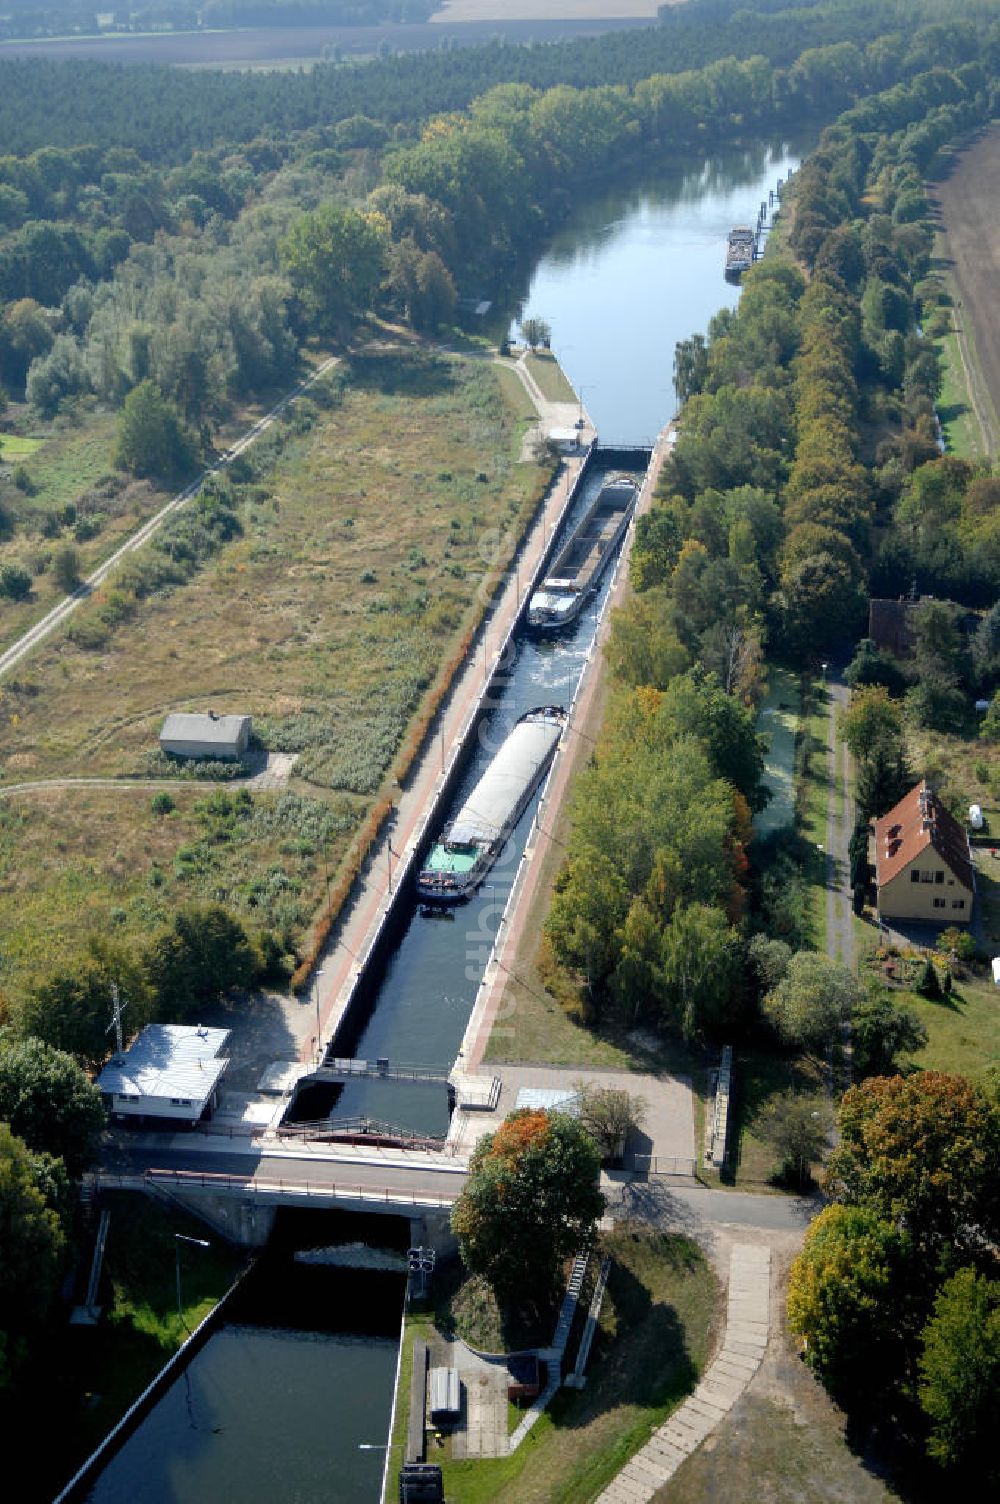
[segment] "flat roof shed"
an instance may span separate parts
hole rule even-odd
[[[199,1026],[153,1024],[146,1027],[125,1053],[115,1056],[102,1070],[96,1082],[115,1116],[154,1117],[195,1122],[215,1105],[218,1086],[230,1062],[221,1052],[229,1037],[229,1030]]]

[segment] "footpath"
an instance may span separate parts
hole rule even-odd
[[[770,1333],[770,1286],[771,1256],[769,1248],[740,1242],[733,1247],[730,1257],[726,1329],[721,1347],[692,1395],[659,1427],[598,1498],[597,1504],[647,1504],[732,1409],[761,1365]]]

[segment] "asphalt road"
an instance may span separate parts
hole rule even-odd
[[[107,1173],[140,1176],[148,1169],[179,1170],[195,1175],[229,1175],[297,1187],[332,1185],[394,1192],[407,1196],[424,1194],[454,1199],[465,1182],[463,1162],[447,1164],[426,1155],[403,1155],[400,1151],[344,1148],[338,1152],[275,1153],[247,1151],[244,1141],[233,1141],[233,1148],[204,1146],[192,1137],[187,1145],[175,1135],[158,1142],[154,1135],[143,1135],[132,1141],[120,1134],[106,1145],[101,1167]],[[694,1236],[706,1226],[733,1226],[785,1232],[802,1230],[821,1207],[818,1199],[714,1190],[666,1179],[634,1180],[616,1176],[606,1182],[610,1213],[620,1217],[630,1216]]]

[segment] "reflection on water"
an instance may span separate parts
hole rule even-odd
[[[676,406],[671,369],[676,342],[706,328],[721,306],[734,306],[739,294],[723,277],[726,236],[733,223],[753,221],[770,188],[802,159],[799,150],[782,144],[745,147],[714,155],[708,162],[692,168],[666,158],[645,165],[641,178],[615,184],[606,194],[582,204],[578,214],[557,234],[531,276],[521,311],[543,318],[551,325],[553,347],[606,443],[651,443]]]
[[[282,1260],[279,1279],[286,1292],[276,1311],[266,1289],[256,1301],[252,1287],[244,1304],[290,1324],[279,1327],[241,1319],[222,1328],[194,1358],[101,1475],[86,1498],[94,1504],[225,1504],[276,1504],[375,1504],[379,1497],[396,1363],[402,1282],[398,1277],[345,1274],[342,1270],[318,1270]],[[358,1332],[334,1330],[350,1303],[353,1323],[364,1321],[369,1330]],[[306,1302],[312,1301],[316,1329],[310,1329]],[[293,1314],[307,1326],[292,1325]]]

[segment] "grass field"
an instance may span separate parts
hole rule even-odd
[[[1000,1062],[1000,992],[988,977],[956,981],[950,997],[935,1003],[911,992],[894,994],[894,999],[918,1015],[928,1031],[928,1047],[912,1055],[910,1062],[917,1068],[943,1071],[975,1078]]]
[[[379,786],[423,695],[479,607],[477,593],[499,551],[501,563],[527,519],[546,481],[540,468],[510,462],[511,418],[491,368],[480,361],[375,355],[355,361],[341,402],[296,409],[299,432],[286,427],[284,448],[260,495],[254,493],[242,512],[243,531],[182,588],[146,600],[91,650],[58,634],[33,656],[23,674],[0,685],[0,760],[3,781],[141,771],[168,709],[248,710],[276,750],[300,751],[298,788],[327,800],[352,828]],[[141,920],[151,860],[170,872],[191,836],[188,799],[179,800],[177,822],[151,833],[147,794],[125,805],[138,822],[131,830],[120,801],[96,796],[85,817],[73,797],[63,800],[58,846],[38,865],[29,821],[11,818],[5,836],[5,880],[12,917],[29,893],[33,924],[49,902],[73,930],[72,911],[97,916],[109,898]],[[263,881],[316,884],[317,874],[286,831],[272,852],[252,852],[220,885],[231,894],[264,857]],[[190,886],[169,882],[156,894],[156,904],[176,902]],[[111,597],[103,592],[74,619],[85,624]],[[9,947],[15,953],[31,948],[16,928]]]
[[[4,934],[3,985],[10,992],[51,964],[70,957],[84,940],[113,933],[117,939],[143,941],[180,906],[195,902],[222,902],[251,924],[282,930],[307,923],[322,897],[327,871],[335,871],[358,817],[361,800],[342,796],[321,800],[264,793],[243,801],[229,790],[221,794],[197,784],[169,790],[177,808],[165,815],[153,813],[151,789],[140,787],[55,789],[16,796],[0,804],[0,930]]]
[[[947,453],[972,460],[982,458],[986,453],[981,424],[970,403],[968,383],[956,335],[951,333],[938,340],[936,346],[941,360],[942,386],[936,406]]]
[[[708,1356],[718,1283],[699,1249],[683,1238],[654,1234],[622,1224],[601,1240],[614,1259],[583,1392],[562,1390],[516,1452],[508,1458],[478,1461],[452,1461],[448,1442],[442,1449],[432,1448],[428,1459],[441,1464],[451,1504],[479,1504],[516,1497],[518,1504],[589,1504],[695,1384]],[[405,1429],[414,1336],[433,1337],[430,1317],[417,1315],[408,1319],[390,1471],[398,1471]]]
[[[0,433],[0,461],[9,463],[35,453],[42,446],[43,440],[11,434]]]
[[[14,525],[0,540],[0,565],[16,565],[32,576],[32,594],[20,603],[5,599],[0,604],[0,646],[15,639],[64,596],[49,567],[54,552],[68,543],[77,549],[82,575],[90,572],[167,499],[167,493],[145,481],[128,482],[114,471],[112,461],[117,431],[117,418],[111,413],[96,411],[88,414],[83,426],[55,425],[45,440],[4,435],[1,458],[23,464],[30,480],[30,495],[9,487],[4,490],[4,506]],[[7,443],[32,447],[8,452]]]
[[[577,395],[567,379],[554,355],[545,351],[536,351],[528,354],[526,361],[527,367],[537,383],[544,397],[550,401],[572,403],[577,401]]]

